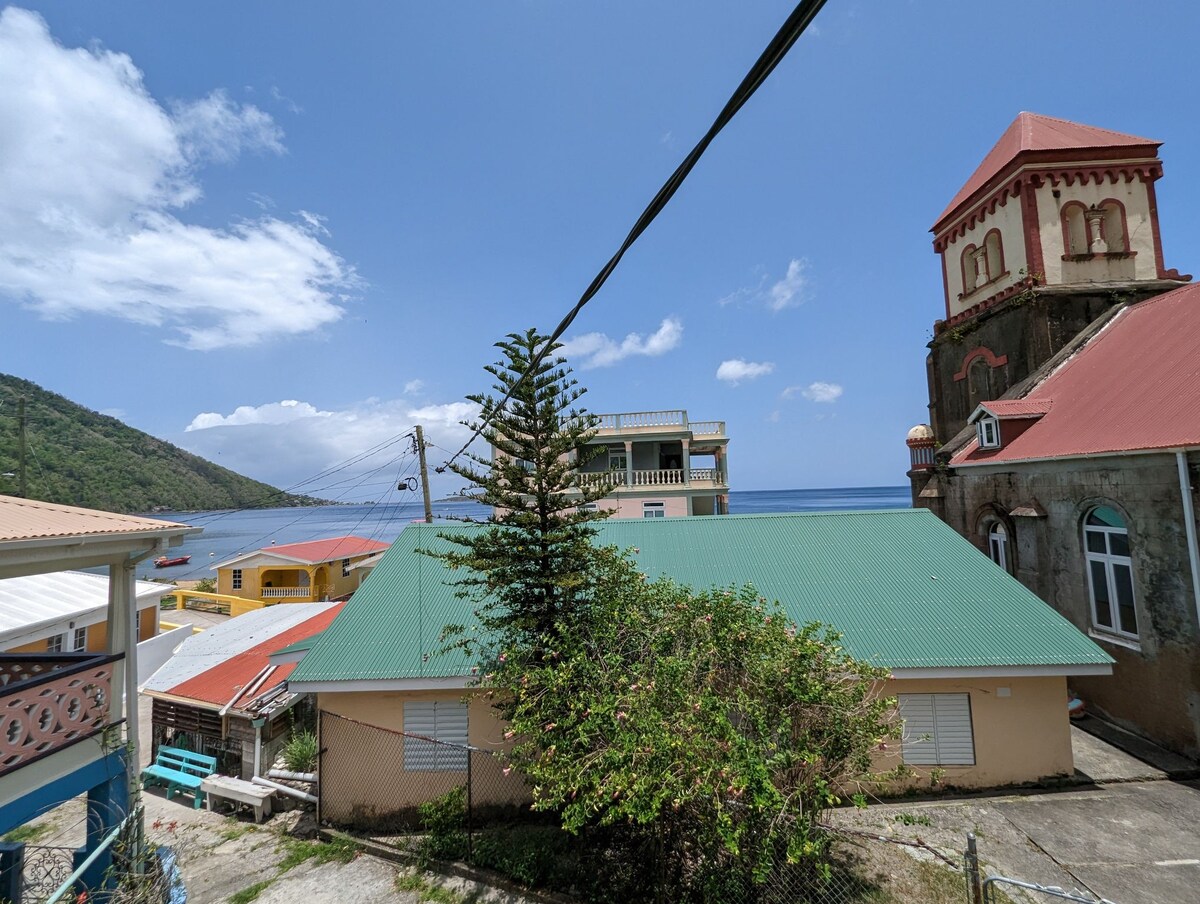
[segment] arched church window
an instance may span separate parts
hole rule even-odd
[[[1078,202],[1070,202],[1062,208],[1062,219],[1065,253],[1071,255],[1086,254],[1090,253],[1088,232],[1084,206]]]
[[[1009,571],[1008,531],[1001,521],[993,521],[989,527],[987,535],[988,545],[988,553],[993,562],[1006,571]]]
[[[1110,506],[1098,506],[1089,512],[1084,521],[1084,547],[1092,609],[1093,624],[1099,629],[1133,639],[1138,638],[1138,627],[1132,575],[1132,559],[1128,532],[1125,521],[1120,513]]]
[[[1126,234],[1125,215],[1124,206],[1117,200],[1108,200],[1099,205],[1103,215],[1101,226],[1103,236],[1108,252],[1116,252],[1123,253],[1129,251],[1128,238]]]
[[[977,286],[977,272],[975,258],[977,247],[973,244],[969,244],[963,250],[960,261],[962,274],[963,294],[968,294],[974,291]]]
[[[994,398],[992,394],[992,369],[988,362],[982,359],[978,359],[972,363],[968,372],[968,386],[970,397],[970,404],[972,408],[980,402],[989,401]]]
[[[986,254],[987,277],[989,281],[997,279],[1005,272],[1001,237],[998,230],[992,230],[987,235],[984,242]]]

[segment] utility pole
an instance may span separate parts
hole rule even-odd
[[[416,425],[415,430],[418,450],[421,481],[423,495],[425,523],[433,523],[433,519],[426,458],[426,450],[422,426]]]
[[[25,397],[21,396],[18,401],[18,495],[22,498],[28,498],[27,485],[26,448],[27,444],[25,406]]]

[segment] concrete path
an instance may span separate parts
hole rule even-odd
[[[1200,781],[1183,780],[1197,775],[1196,764],[1091,716],[1071,728],[1078,783],[1056,790],[1040,790],[1001,795],[975,795],[954,799],[890,802],[859,811],[837,811],[833,822],[848,828],[903,840],[920,840],[954,857],[964,849],[968,832],[975,834],[986,872],[1040,884],[1078,890],[1122,904],[1195,904],[1200,898]],[[1015,901],[1033,901],[1009,889]],[[1051,900],[1038,896],[1037,904]]]

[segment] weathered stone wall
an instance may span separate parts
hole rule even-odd
[[[1200,752],[1200,642],[1176,460],[1170,453],[1030,463],[992,468],[963,468],[933,477],[941,497],[919,499],[964,536],[986,549],[980,523],[989,512],[1002,517],[1009,529],[1013,573],[1023,583],[1093,638],[1116,660],[1112,677],[1071,678],[1072,687],[1094,706],[1172,748],[1193,756]],[[1093,506],[1111,505],[1125,515],[1130,538],[1140,643],[1125,645],[1093,629],[1082,533],[1083,518]],[[1008,517],[1007,512],[1033,501],[1041,505],[1046,517]],[[1200,454],[1190,458],[1192,487],[1200,485]],[[1193,505],[1200,509],[1200,501],[1193,492]]]
[[[960,431],[979,402],[996,398],[1031,374],[1098,317],[1118,302],[1139,301],[1163,292],[1170,284],[1156,283],[1082,292],[1077,288],[1040,287],[1020,294],[955,327],[938,327],[928,358],[930,421],[938,441],[946,443]],[[979,348],[986,349],[996,359],[1005,358],[1004,363],[988,367],[988,358],[975,357],[980,363],[960,380],[954,378],[964,370],[964,362]]]

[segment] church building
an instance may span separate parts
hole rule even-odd
[[[936,321],[928,357],[929,421],[910,430],[913,504],[930,509],[1100,644],[1116,661],[1112,677],[1078,678],[1072,683],[1093,709],[1184,754],[1200,754],[1200,560],[1194,488],[1200,483],[1200,369],[1194,351],[1200,335],[1200,287],[1164,264],[1155,188],[1163,170],[1156,141],[1029,113],[1020,113],[933,226],[934,250],[941,256],[946,316]]]

